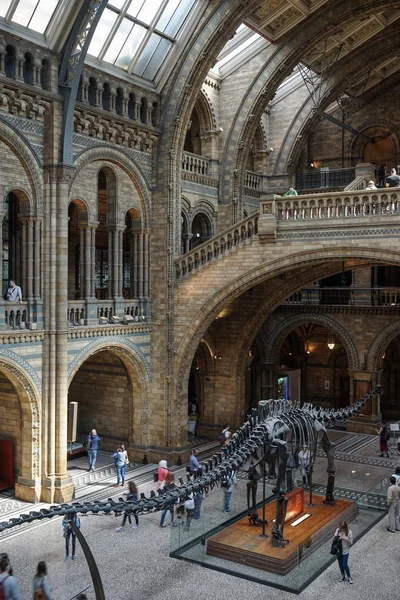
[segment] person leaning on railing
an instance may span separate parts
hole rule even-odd
[[[288,191],[283,194],[284,198],[286,196],[297,196],[298,194],[296,190],[295,190],[293,186],[289,186],[289,187]]]
[[[4,300],[9,302],[18,303],[16,302],[22,303],[22,292],[20,287],[16,285],[15,281],[10,279],[9,284],[9,285],[4,297]]]

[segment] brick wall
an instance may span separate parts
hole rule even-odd
[[[22,418],[18,396],[16,391],[10,380],[0,372],[0,439],[12,441],[14,445],[14,472],[18,474],[20,467],[21,436]]]
[[[96,428],[98,433],[102,439],[101,450],[113,450],[118,443],[127,443],[131,426],[133,397],[127,373],[124,366],[118,357],[109,352],[103,351],[89,358],[79,369],[71,383],[69,391],[69,401],[78,401],[78,430],[81,440],[92,428]]]

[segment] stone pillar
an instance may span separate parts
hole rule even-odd
[[[80,298],[81,300],[85,299],[86,267],[85,239],[85,229],[82,223],[79,227],[80,238],[79,269],[79,282]]]
[[[27,299],[30,303],[33,298],[33,256],[34,252],[33,247],[34,222],[30,217],[27,221]]]
[[[357,269],[353,271],[353,280],[354,288],[356,288],[354,292],[354,304],[359,305],[371,305],[372,301],[371,294],[371,267],[365,267],[367,268]]]
[[[121,227],[118,231],[118,235],[119,261],[118,284],[118,294],[119,298],[123,299],[123,276],[124,264],[123,257],[124,259],[123,252],[123,237],[125,228]]]
[[[28,266],[28,224],[26,218],[20,218],[22,225],[21,250],[21,254],[22,272],[19,278],[21,282],[22,291],[22,295],[24,299],[28,298],[28,286],[27,282]],[[14,254],[13,260],[13,264],[17,264],[16,256]],[[12,276],[18,280],[17,273]]]
[[[0,299],[0,330],[5,328],[4,302],[3,299],[3,290],[1,290]],[[3,271],[3,254],[4,253],[0,252],[0,273],[4,272]],[[3,229],[1,225],[0,227],[0,247],[2,250],[3,238]],[[0,224],[2,224],[2,221],[5,215],[5,213],[4,212],[0,212]],[[1,69],[0,72],[1,74]]]
[[[34,270],[33,291],[33,295],[35,299],[41,298],[41,226],[42,222],[39,218],[34,220]]]
[[[113,232],[110,227],[108,230],[108,298],[111,299],[113,298],[113,273],[112,268],[113,258]]]
[[[143,242],[144,240],[143,235],[143,231],[137,232],[137,243],[138,253],[137,251],[138,267],[137,271],[138,273],[138,298],[142,299],[144,294],[143,293],[143,283],[144,285],[143,278]]]
[[[144,230],[143,233],[143,294],[146,299],[150,296],[149,283],[149,235],[148,230]]]
[[[90,294],[92,299],[95,300],[96,298],[95,288],[96,284],[96,274],[95,270],[96,264],[96,231],[98,224],[98,222],[91,227],[91,249],[92,253],[91,262],[91,277],[90,275],[91,283],[91,290]]]

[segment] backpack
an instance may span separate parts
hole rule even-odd
[[[225,431],[224,432],[223,431],[219,437],[219,443],[222,445],[226,442]]]
[[[10,576],[11,575],[7,575],[0,583],[0,600],[7,600],[7,598],[4,587],[4,583]]]
[[[341,540],[339,535],[335,535],[333,539],[331,549],[329,553],[333,555],[342,554],[342,540]]]
[[[388,441],[390,438],[390,434],[391,436],[390,428],[389,430],[386,426],[385,428],[383,437],[385,441]]]
[[[221,478],[221,488],[229,488],[232,483],[231,478],[224,474]]]

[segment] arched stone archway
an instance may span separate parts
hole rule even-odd
[[[121,443],[129,444],[132,456],[143,457],[142,451],[145,451],[149,444],[148,415],[148,397],[149,369],[143,358],[132,348],[124,343],[116,342],[104,343],[102,339],[91,344],[76,358],[71,366],[69,380],[69,400],[79,400],[83,388],[90,390],[79,425],[79,432],[82,436],[95,426],[101,436],[105,430],[103,449],[113,449],[116,444]],[[100,425],[95,422],[97,412]],[[93,411],[95,405],[100,411]]]
[[[0,381],[8,380],[5,410],[5,419],[2,419],[2,424],[8,422],[7,426],[1,428],[1,436],[14,442],[14,449],[15,469],[18,474],[15,489],[16,497],[31,502],[39,502],[41,494],[41,437],[39,392],[29,376],[11,361],[0,356]]]
[[[345,328],[336,321],[327,315],[309,313],[305,313],[300,315],[294,315],[278,325],[271,333],[268,339],[268,345],[266,357],[266,362],[276,362],[283,341],[289,332],[299,325],[306,323],[313,323],[321,325],[332,331],[342,342],[347,354],[349,363],[349,368],[355,370],[359,369],[359,359],[356,344]]]
[[[396,319],[385,326],[381,330],[375,337],[371,343],[367,352],[366,365],[367,370],[375,371],[379,370],[381,361],[382,355],[386,348],[393,339],[400,334],[400,320]]]

